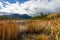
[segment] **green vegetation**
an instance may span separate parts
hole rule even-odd
[[[10,17],[0,16],[0,20],[21,20],[23,18],[14,18]]]
[[[56,13],[48,14],[40,13],[39,15],[32,18],[30,19],[35,20],[52,20],[58,18],[60,18],[60,13]]]

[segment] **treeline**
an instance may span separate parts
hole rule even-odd
[[[16,18],[10,17],[0,16],[0,20],[19,20],[23,18]]]
[[[40,20],[38,19],[43,20],[52,20],[58,18],[60,18],[60,13],[52,13],[48,14],[40,13],[41,14],[37,14],[39,15],[32,18],[30,19],[35,20],[37,19]]]

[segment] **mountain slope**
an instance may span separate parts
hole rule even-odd
[[[11,14],[9,15],[2,15],[1,14],[0,19],[2,18],[3,19],[8,19],[6,18],[11,19],[28,19],[32,17],[26,14],[21,15],[19,14]]]
[[[48,18],[52,18],[52,17],[56,18],[60,17],[60,12],[56,12],[58,13],[54,13],[47,15]]]
[[[18,18],[30,18],[32,17],[26,14],[21,15],[19,14],[12,14],[10,15],[2,15],[6,17]]]

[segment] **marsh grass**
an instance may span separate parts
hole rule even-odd
[[[39,39],[39,40],[60,40],[60,20],[57,20],[57,19],[56,20],[32,20],[32,21],[27,21],[26,24],[28,30],[28,33],[31,33],[31,34],[34,33],[34,34],[40,34],[40,35],[43,34],[45,36],[47,35],[47,38],[46,39],[44,39],[44,37],[42,37],[42,39]],[[38,37],[36,36],[36,37]],[[48,37],[49,37],[49,38]],[[48,38],[48,39],[47,39]]]
[[[0,21],[0,40],[60,40],[60,19],[57,19],[53,20],[30,20],[23,23],[23,27],[24,26],[23,28],[20,24],[21,23],[18,23],[14,20],[14,22],[12,22],[13,20],[8,20]],[[22,27],[22,29],[20,28]]]
[[[19,31],[19,28],[17,23],[16,22],[8,21],[0,21],[0,40],[13,40],[11,39],[16,38],[17,40],[17,35]]]

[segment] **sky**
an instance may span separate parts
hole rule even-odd
[[[6,12],[10,14],[14,13],[21,14],[27,14],[33,16],[37,15],[42,12],[45,13],[51,13],[56,12],[60,12],[60,0],[0,0],[0,12]]]

